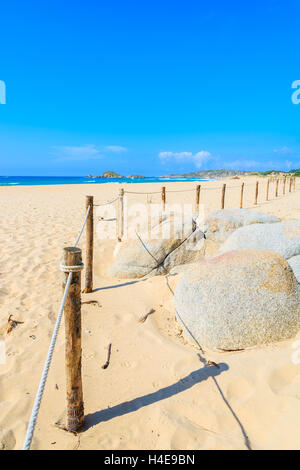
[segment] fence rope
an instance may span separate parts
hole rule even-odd
[[[93,206],[98,206],[96,207],[100,206],[103,206],[111,204],[117,201],[118,199],[119,198],[115,198],[114,200],[99,204],[93,204]]]
[[[156,194],[161,194],[161,191],[151,192],[140,192],[126,191],[125,189],[124,193],[131,194],[147,195]]]
[[[23,450],[30,450],[32,440],[42,399],[51,362],[58,334],[62,316],[68,292],[71,282],[72,278],[72,274],[75,270],[79,271],[84,267],[81,265],[77,267],[68,267],[60,266],[63,271],[73,268],[69,273],[60,307],[55,326],[52,336],[50,344],[43,371],[34,403],[23,446]],[[77,237],[75,242],[74,247],[76,247],[80,239],[86,224],[87,218],[90,211],[90,206],[89,206],[81,229]]]
[[[77,247],[77,243],[78,244],[84,229],[84,227],[85,227],[88,215],[89,215],[90,209],[91,206],[89,206],[87,210],[85,218],[81,229],[77,237],[75,242],[74,247]]]
[[[169,190],[165,191],[168,193],[172,193],[187,192],[193,192],[195,191],[194,187],[193,189],[177,190]]]

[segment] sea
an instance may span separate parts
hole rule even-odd
[[[81,177],[59,176],[0,176],[0,186],[28,186],[51,185],[81,184],[96,184],[119,183],[125,184],[146,183],[180,182],[201,181],[209,181],[205,179],[176,177],[172,178],[168,177],[158,177],[132,178],[97,178]]]

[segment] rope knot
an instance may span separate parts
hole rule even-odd
[[[74,272],[78,272],[82,271],[84,267],[84,263],[80,263],[79,265],[75,266],[68,266],[61,264],[60,266],[60,270],[63,272],[67,273]]]

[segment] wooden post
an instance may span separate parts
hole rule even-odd
[[[257,205],[258,193],[258,187],[259,183],[257,180],[256,184],[255,195],[254,205]]]
[[[270,179],[268,179],[267,182],[266,197],[266,201],[268,201],[269,197],[269,189]]]
[[[163,237],[163,230],[162,223],[163,219],[162,212],[159,212],[159,239],[162,239]]]
[[[292,180],[292,178],[290,178],[289,183],[289,192],[291,192]]]
[[[148,196],[147,197],[147,218],[148,236],[148,240],[152,239],[151,238],[152,223],[151,216],[151,208]]]
[[[223,184],[222,190],[221,201],[221,209],[224,209],[225,205],[225,198],[226,184]]]
[[[118,221],[118,241],[121,242],[124,234],[124,190],[125,189],[121,188],[119,190],[119,202]]]
[[[63,264],[67,270],[67,266],[79,266],[78,271],[72,269],[72,277],[64,308],[65,324],[65,337],[66,341],[65,350],[66,381],[67,397],[67,431],[76,432],[80,430],[83,424],[84,418],[84,410],[82,384],[81,359],[81,278],[82,260],[81,249],[72,247],[66,247],[63,251]],[[69,272],[64,272],[63,277],[63,290],[65,287],[69,274]]]
[[[285,195],[286,180],[286,176],[285,175],[283,182],[283,195]]]
[[[86,255],[85,278],[85,287],[83,291],[85,293],[91,293],[93,289],[93,235],[94,231],[93,222],[93,196],[86,196],[86,211],[90,206],[90,208],[86,224]]]
[[[181,203],[181,239],[184,240],[185,238],[185,224],[184,209],[184,205],[185,204]],[[193,223],[193,218],[192,221]],[[198,212],[199,214],[199,211]]]
[[[240,208],[244,207],[243,206],[243,201],[244,185],[244,181],[241,186],[240,201]]]
[[[174,233],[175,229],[174,224],[174,213],[172,210],[170,213],[170,220],[169,218],[170,224],[170,239],[174,239]]]
[[[163,212],[165,212],[166,196],[166,189],[164,185],[162,188],[161,186],[161,194],[162,204],[162,208]]]
[[[195,211],[198,215],[199,213],[200,196],[201,185],[196,185],[196,190],[195,207]]]
[[[278,186],[279,180],[277,177],[276,184],[276,191],[275,196],[278,197]]]

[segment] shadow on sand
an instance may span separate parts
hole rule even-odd
[[[131,285],[141,282],[143,280],[135,280],[137,281],[133,281],[125,282],[121,284],[112,285],[98,288],[93,289],[92,293],[99,291],[113,289],[121,287],[125,287]]]
[[[171,397],[187,390],[199,383],[206,380],[211,377],[215,377],[228,370],[228,365],[224,363],[220,363],[219,368],[215,367],[202,367],[175,383],[166,387],[160,389],[155,392],[144,395],[131,400],[114,406],[110,408],[104,409],[88,415],[85,418],[85,422],[84,431],[102,422],[108,421],[114,418],[134,412],[142,408]]]

